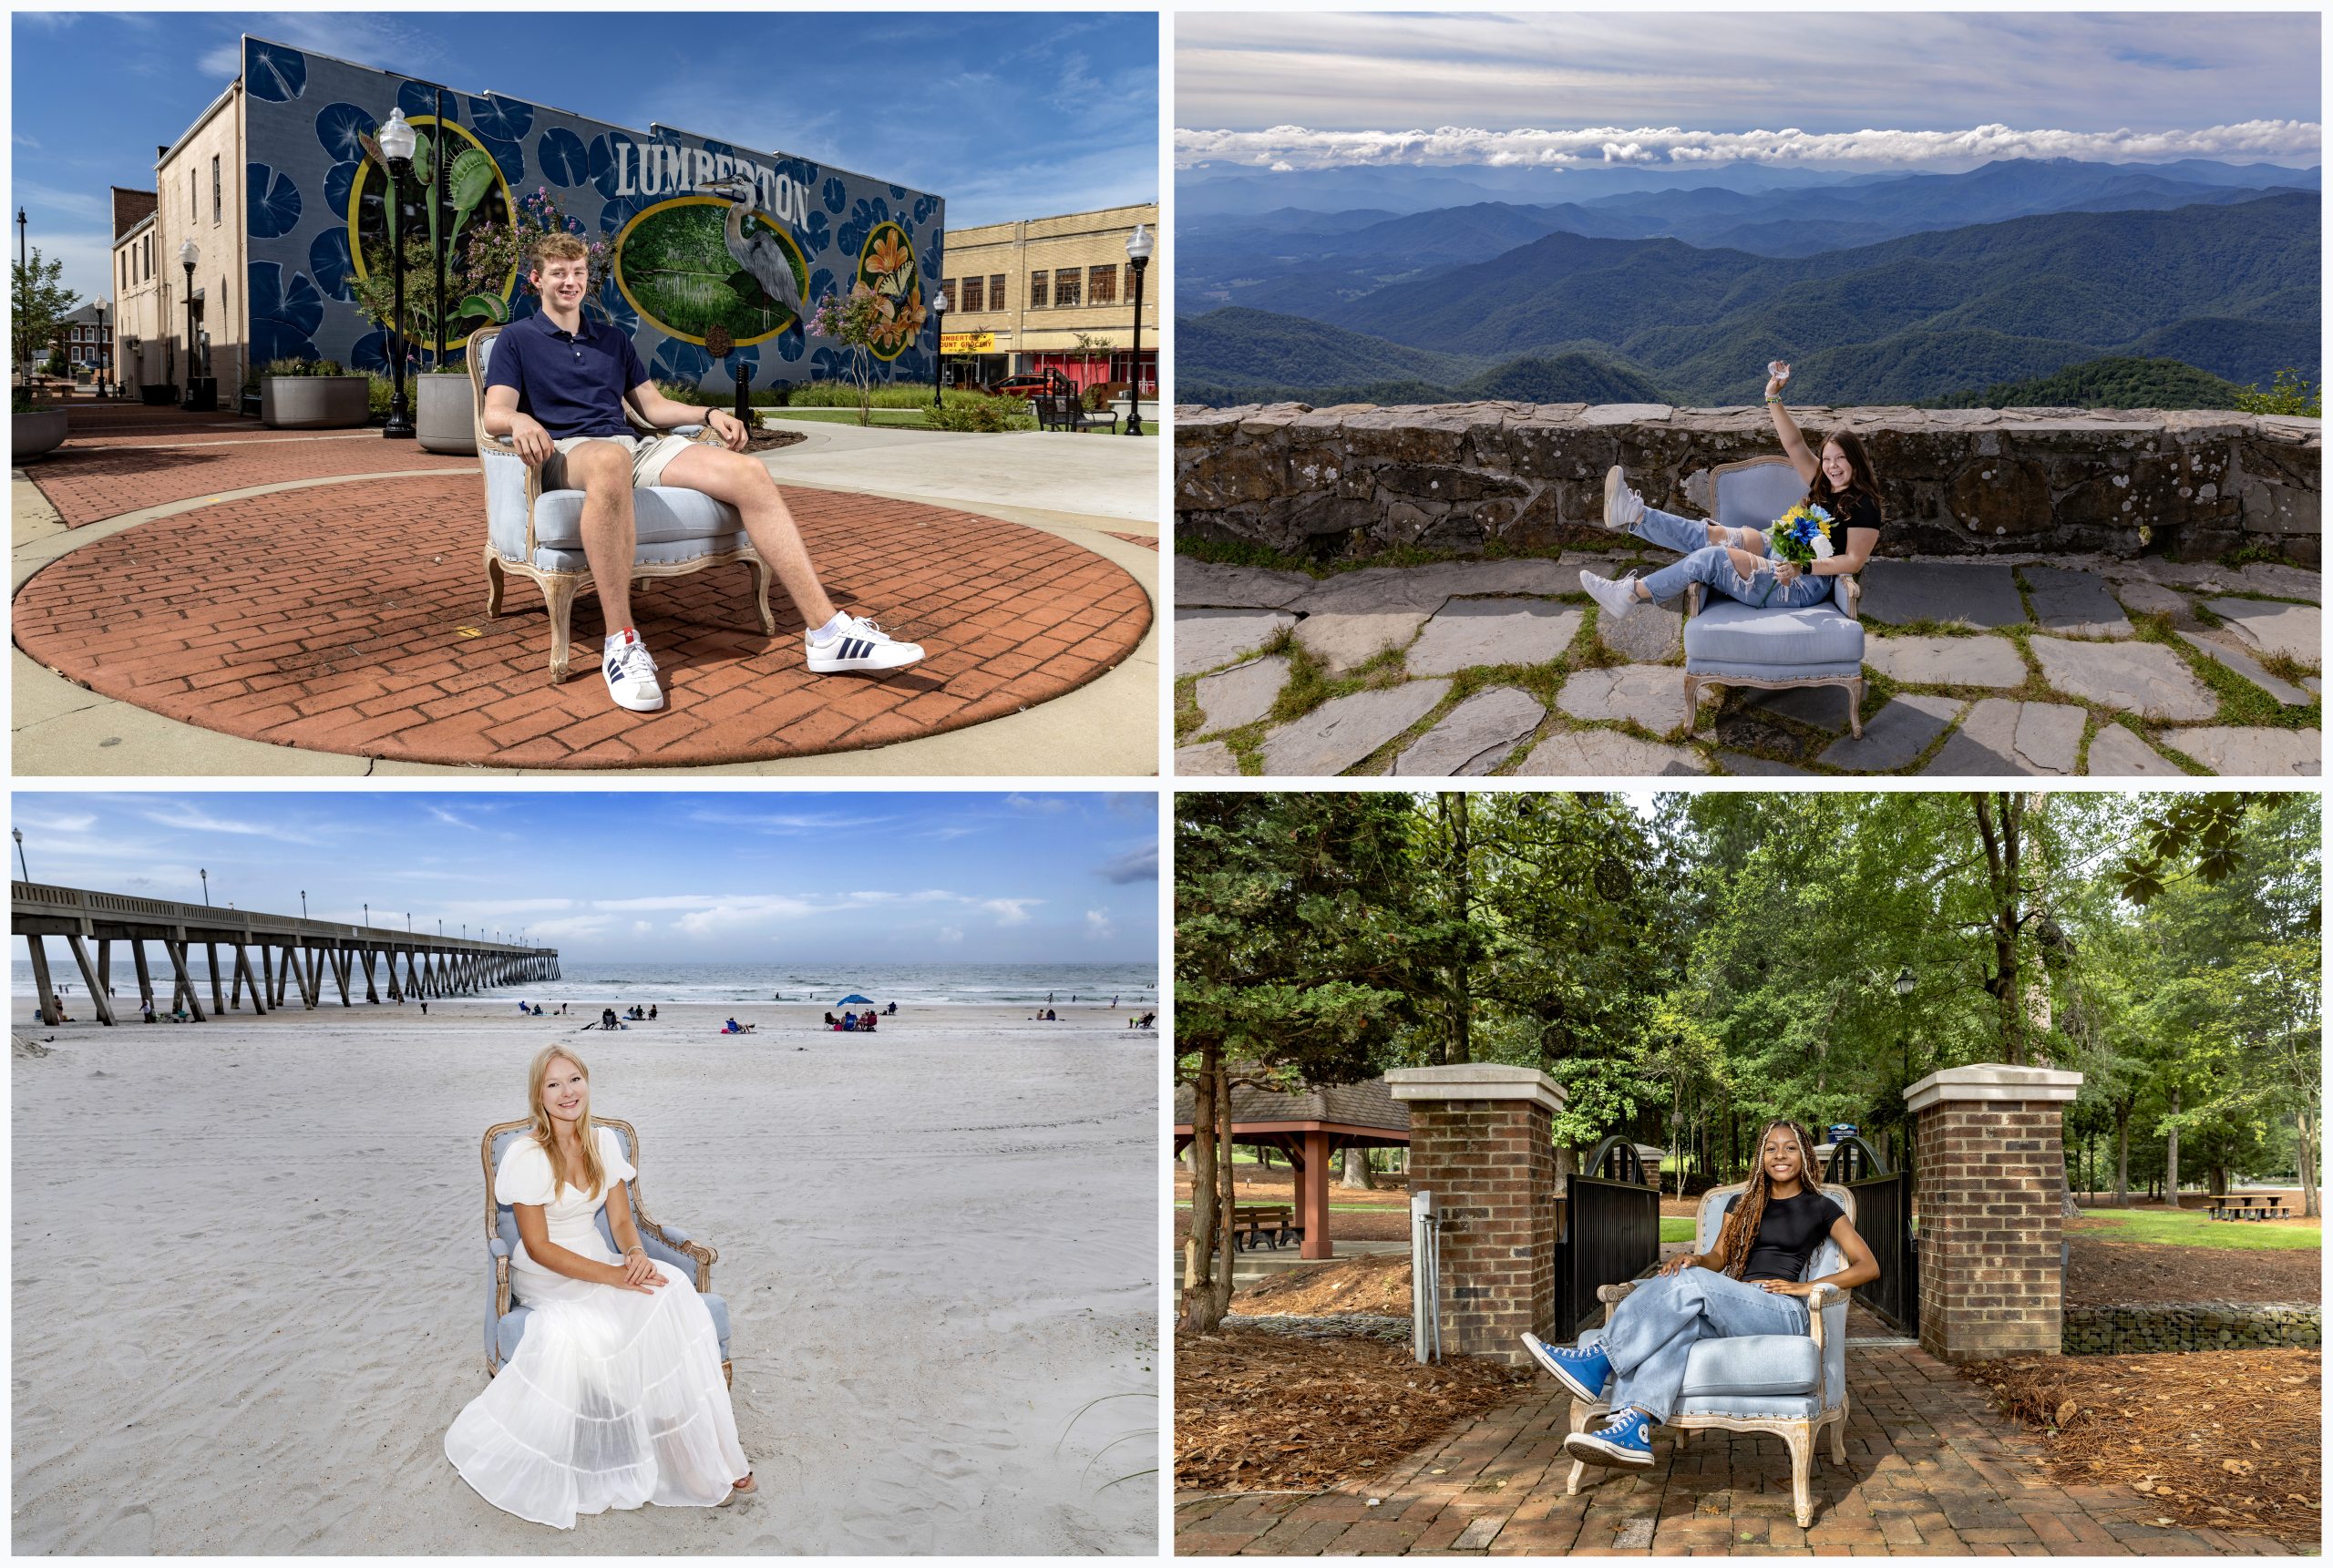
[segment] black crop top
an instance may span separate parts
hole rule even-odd
[[[1826,1238],[1834,1223],[1845,1216],[1844,1209],[1834,1200],[1815,1190],[1807,1190],[1787,1199],[1769,1197],[1742,1277],[1745,1281],[1773,1279],[1796,1282],[1802,1279],[1810,1258]],[[1725,1205],[1728,1215],[1740,1200],[1739,1194]]]

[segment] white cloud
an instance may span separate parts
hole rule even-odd
[[[1050,815],[1061,813],[1068,809],[1069,802],[1058,796],[1031,797],[1015,793],[1005,797],[1005,803],[1016,809]]]
[[[935,935],[935,941],[941,945],[959,945],[964,940],[964,932],[960,927],[945,926],[939,928]]]
[[[15,814],[16,825],[47,831],[68,833],[78,833],[94,825],[98,819],[93,814],[81,813],[50,815],[46,815],[26,811],[21,805]]]
[[[980,907],[992,912],[997,917],[997,923],[1002,926],[1015,926],[1027,923],[1031,917],[1027,910],[1045,901],[1038,898],[1000,898],[982,900]]]
[[[1089,938],[1098,940],[1107,939],[1115,934],[1115,925],[1108,913],[1101,909],[1090,909],[1084,912],[1086,933]]]
[[[577,901],[561,897],[548,898],[463,900],[445,904],[444,908],[448,917],[465,919],[560,911],[577,907]]]
[[[896,819],[887,815],[852,815],[838,813],[796,812],[754,813],[703,808],[692,813],[693,820],[718,825],[735,825],[769,834],[788,835],[838,832],[888,824]]]
[[[197,805],[190,799],[141,814],[156,825],[191,831],[262,837],[291,844],[313,845],[320,841],[313,836],[290,828],[279,822],[250,822],[213,815]]]
[[[635,921],[632,926],[632,931],[638,935],[647,935],[653,933],[654,928],[653,921],[643,920]]]
[[[571,917],[528,922],[528,937],[530,941],[554,939],[595,935],[606,931],[613,923],[610,917],[597,915],[580,915]]]

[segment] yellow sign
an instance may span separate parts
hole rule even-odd
[[[940,352],[944,354],[980,353],[995,352],[994,332],[941,333]]]

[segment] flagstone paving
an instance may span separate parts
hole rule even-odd
[[[1571,1462],[1561,1450],[1570,1403],[1547,1378],[1532,1393],[1458,1427],[1370,1481],[1312,1493],[1185,1493],[1175,1503],[1177,1555],[1413,1553],[1558,1556],[1567,1554],[2156,1555],[2289,1554],[2273,1538],[2160,1522],[2160,1507],[2122,1485],[2055,1484],[2040,1467],[2040,1443],[1992,1409],[1977,1387],[1914,1345],[1897,1339],[1850,1339],[1846,1354],[1850,1406],[1844,1465],[1830,1462],[1828,1440],[1819,1443],[1811,1484],[1815,1508],[1810,1528],[1795,1525],[1788,1458],[1780,1439],[1723,1432],[1657,1436],[1653,1468],[1638,1473],[1588,1469],[1577,1495],[1565,1495]]]
[[[1680,609],[1645,604],[1616,624],[1577,590],[1582,568],[1616,577],[1667,559],[1582,551],[1563,556],[1363,569],[1324,576],[1177,559],[1177,668],[1185,686],[1177,755],[1214,770],[1301,775],[1344,772],[1542,776],[1653,774],[2162,776],[2198,773],[2315,777],[2319,768],[2320,575],[2289,564],[2022,558],[1998,561],[1877,560],[1864,573],[1867,684],[1862,740],[1851,737],[1843,688],[1705,692],[1700,714],[1684,706]],[[1280,695],[1301,664],[1331,705],[1367,693],[1328,721],[1273,719]],[[1288,632],[1289,651],[1256,659]]]

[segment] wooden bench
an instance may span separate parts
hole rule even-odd
[[[1235,1207],[1232,1232],[1233,1250],[1251,1249],[1259,1243],[1276,1251],[1283,1241],[1292,1238],[1301,1243],[1304,1229],[1296,1224],[1292,1205],[1239,1205]]]

